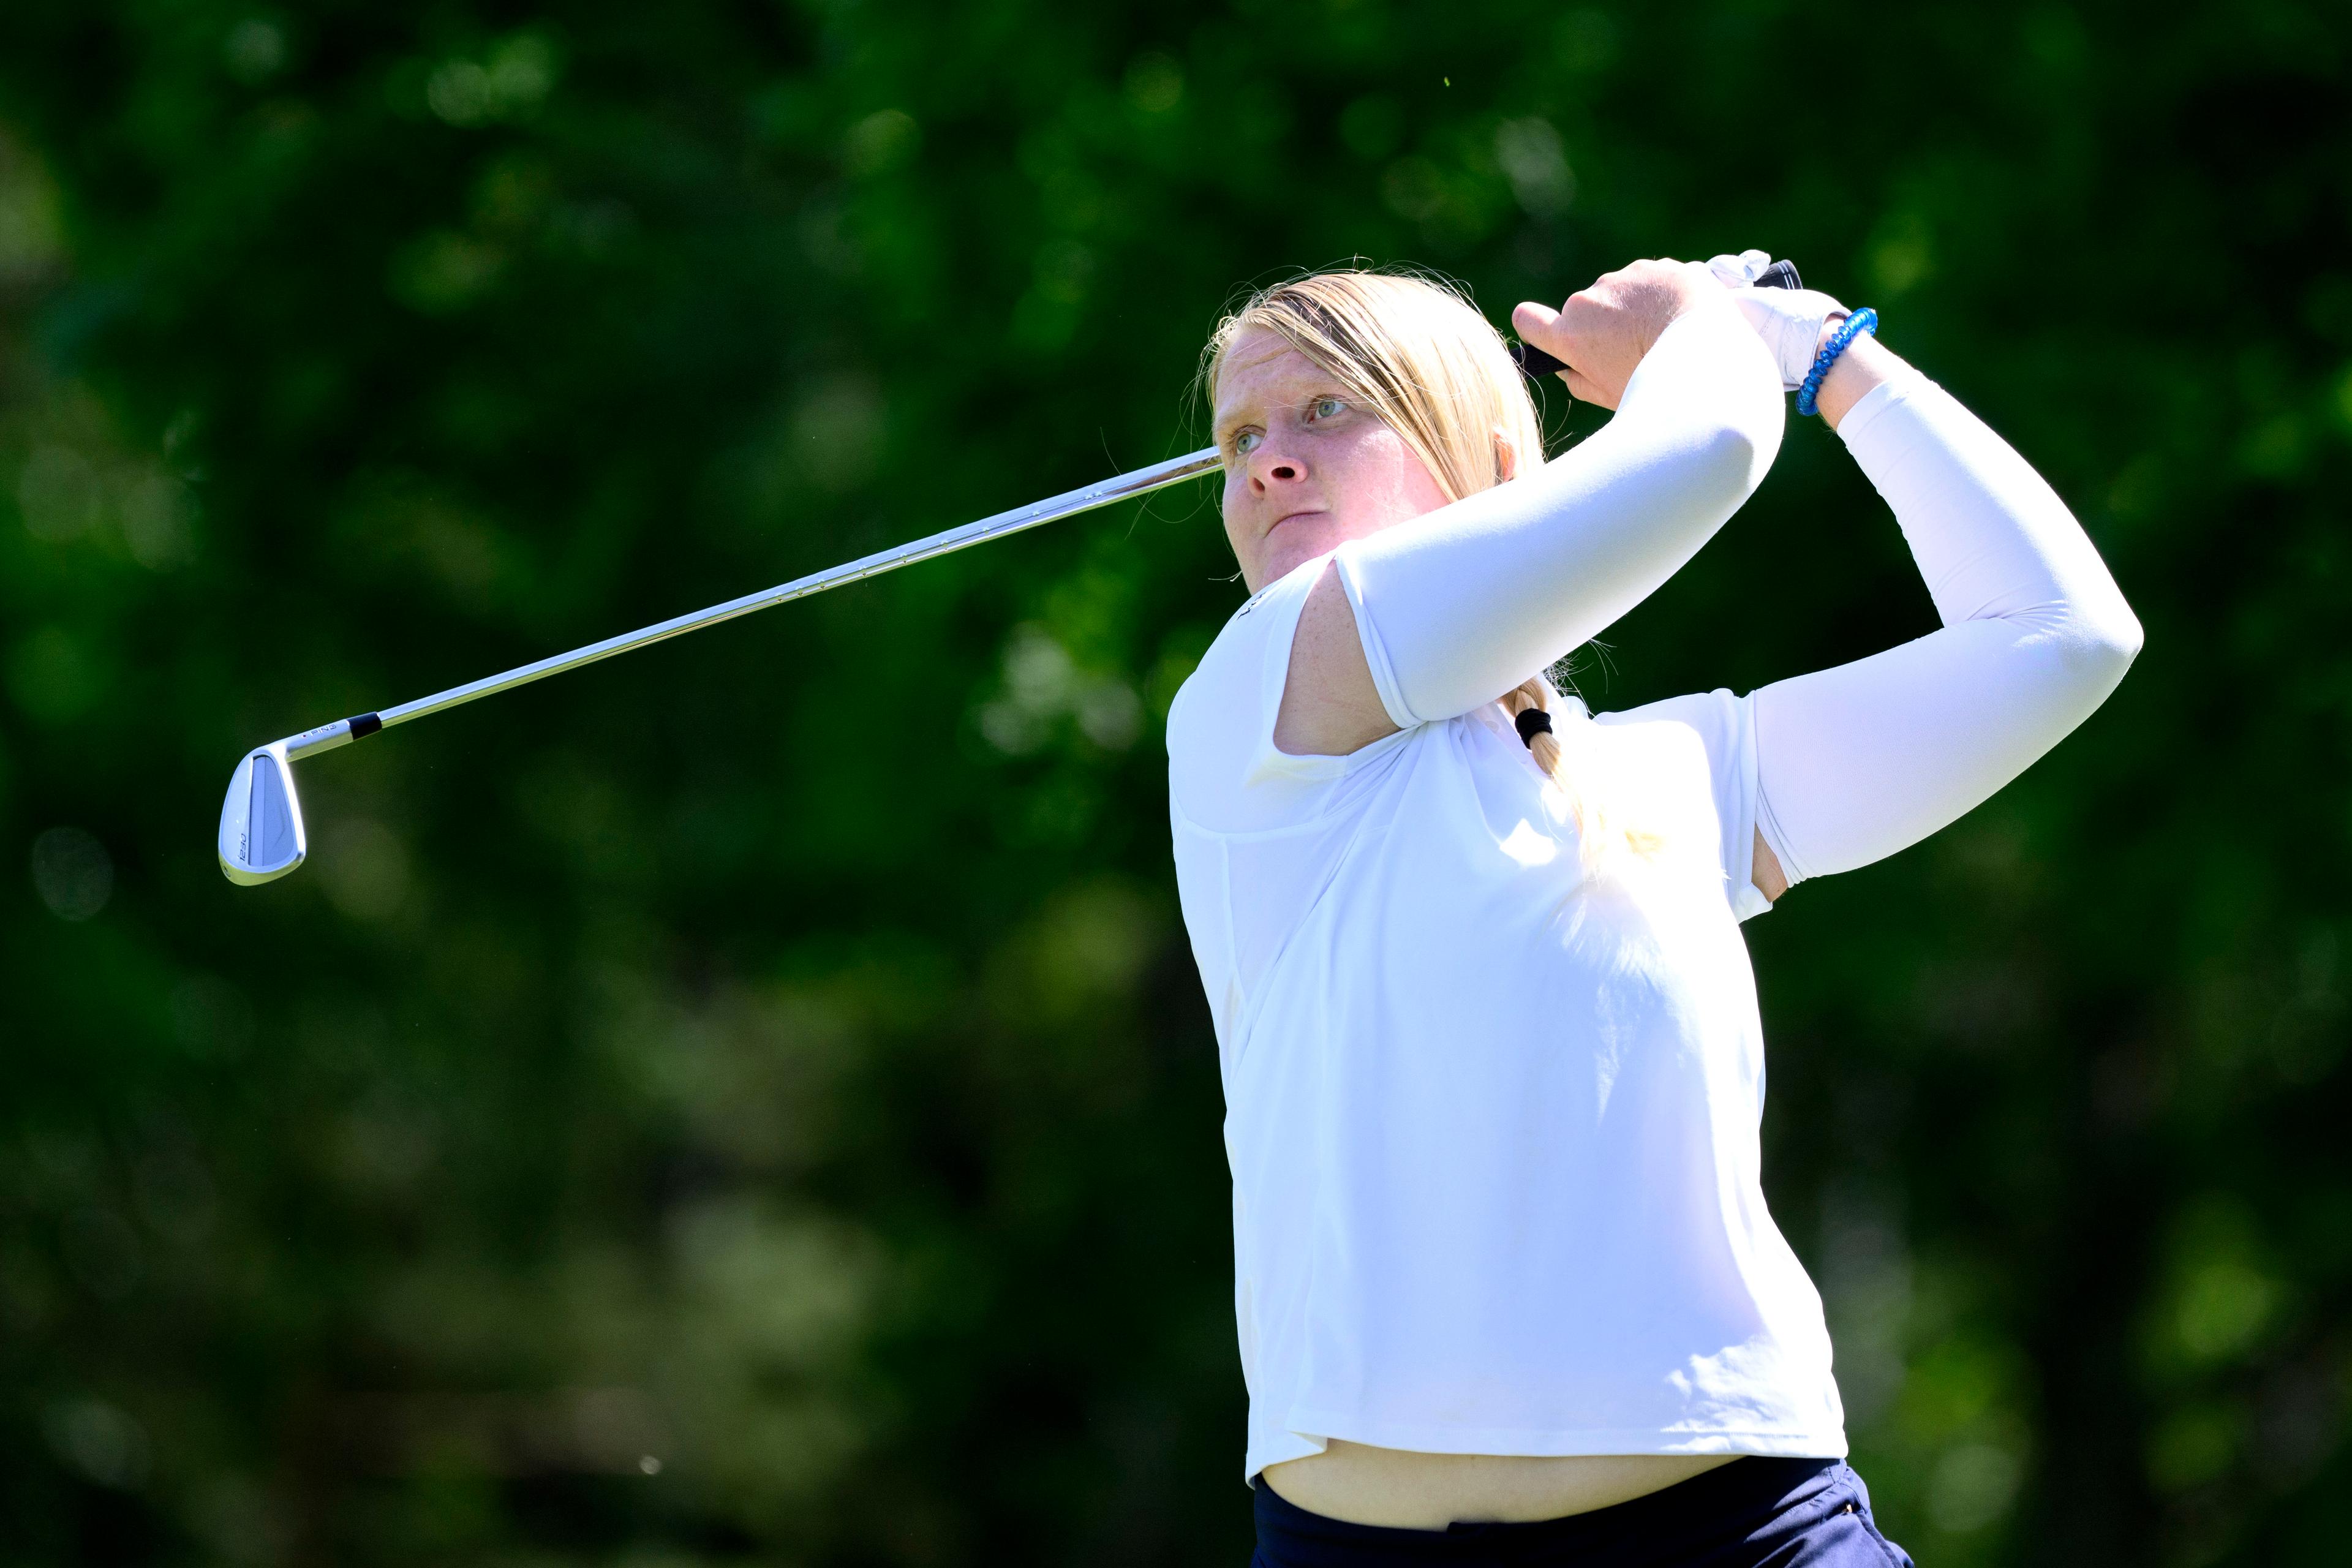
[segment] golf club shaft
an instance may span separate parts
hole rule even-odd
[[[406,703],[321,726],[284,741],[289,759],[338,747],[377,731],[761,610],[1177,484],[1220,467],[1218,449],[1211,447],[955,528],[765,590],[525,665]]]

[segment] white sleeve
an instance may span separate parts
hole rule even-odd
[[[1726,295],[1690,309],[1663,332],[1632,376],[1617,414],[1601,431],[1538,470],[1339,549],[1334,557],[1384,710],[1400,729],[1449,718],[1490,702],[1608,627],[1683,566],[1752,492],[1778,451],[1784,416],[1778,369]]]
[[[1941,630],[1870,658],[1761,688],[1753,694],[1759,827],[1790,883],[1874,862],[1925,837],[1979,805],[2082,722],[2114,690],[2142,643],[2141,627],[2089,540],[2057,495],[2005,442],[1935,384],[1914,371],[1875,387],[1844,417],[1838,433],[1895,513],[1944,625]]]
[[[1737,698],[1727,689],[1672,698],[1631,710],[1593,715],[1601,725],[1677,724],[1695,735],[1705,756],[1717,835],[1717,849],[1727,898],[1737,918],[1742,921],[1770,910],[1770,901],[1752,884],[1758,796],[1752,698]]]

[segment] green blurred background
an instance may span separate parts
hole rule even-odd
[[[1767,1190],[1828,1300],[1858,1466],[1923,1564],[2337,1561],[2352,1361],[2352,1183],[2345,1141],[2352,661],[2342,497],[2352,476],[2352,169],[2343,8],[2283,5],[1409,6],[1384,1],[558,4],[14,0],[0,20],[0,1510],[12,1563],[1242,1563],[1249,1542],[1216,1062],[1170,877],[1161,731],[1171,695],[1239,598],[1206,486],[1060,526],[502,698],[304,765],[315,862],[266,889],[231,889],[210,847],[222,786],[244,747],[650,621],[1201,444],[1194,356],[1235,285],[1355,255],[1447,268],[1496,318],[1640,254],[1786,253],[2011,437],[2074,503],[2148,626],[2148,648],[2116,699],[2021,783],[1922,848],[1798,893],[1750,928],[1772,1057]],[[1600,706],[1769,679],[1874,650],[1933,625],[1895,528],[1832,437],[1807,421],[1754,504],[1588,667]],[[1593,424],[1549,398],[1562,440]]]

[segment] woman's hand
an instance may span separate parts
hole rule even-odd
[[[1713,258],[1707,265],[1777,362],[1785,392],[1797,390],[1806,378],[1820,350],[1850,312],[1836,299],[1816,290],[1755,288],[1752,281],[1771,260],[1766,251],[1752,250]],[[1817,392],[1817,408],[1828,426],[1835,430],[1846,412],[1872,389],[1905,366],[1902,361],[1867,334],[1854,340],[1841,354]]]
[[[1754,280],[1771,261],[1767,252],[1753,248],[1737,256],[1724,255],[1710,258],[1709,270],[1730,292],[1734,301],[1776,360],[1785,391],[1796,391],[1805,380],[1821,344],[1850,312],[1838,300],[1818,290],[1753,287]]]
[[[1615,410],[1634,370],[1666,327],[1686,310],[1727,300],[1727,292],[1702,264],[1648,258],[1603,275],[1591,285],[1572,294],[1558,312],[1535,302],[1522,302],[1513,312],[1513,324],[1521,339],[1561,360],[1569,368],[1559,373],[1573,397]]]

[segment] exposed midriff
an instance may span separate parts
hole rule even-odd
[[[1439,1530],[1453,1522],[1527,1522],[1587,1512],[1655,1492],[1739,1457],[1735,1455],[1651,1455],[1538,1457],[1433,1454],[1378,1447],[1334,1439],[1322,1453],[1270,1466],[1262,1477],[1283,1499],[1310,1512],[1351,1522],[1393,1528]]]

